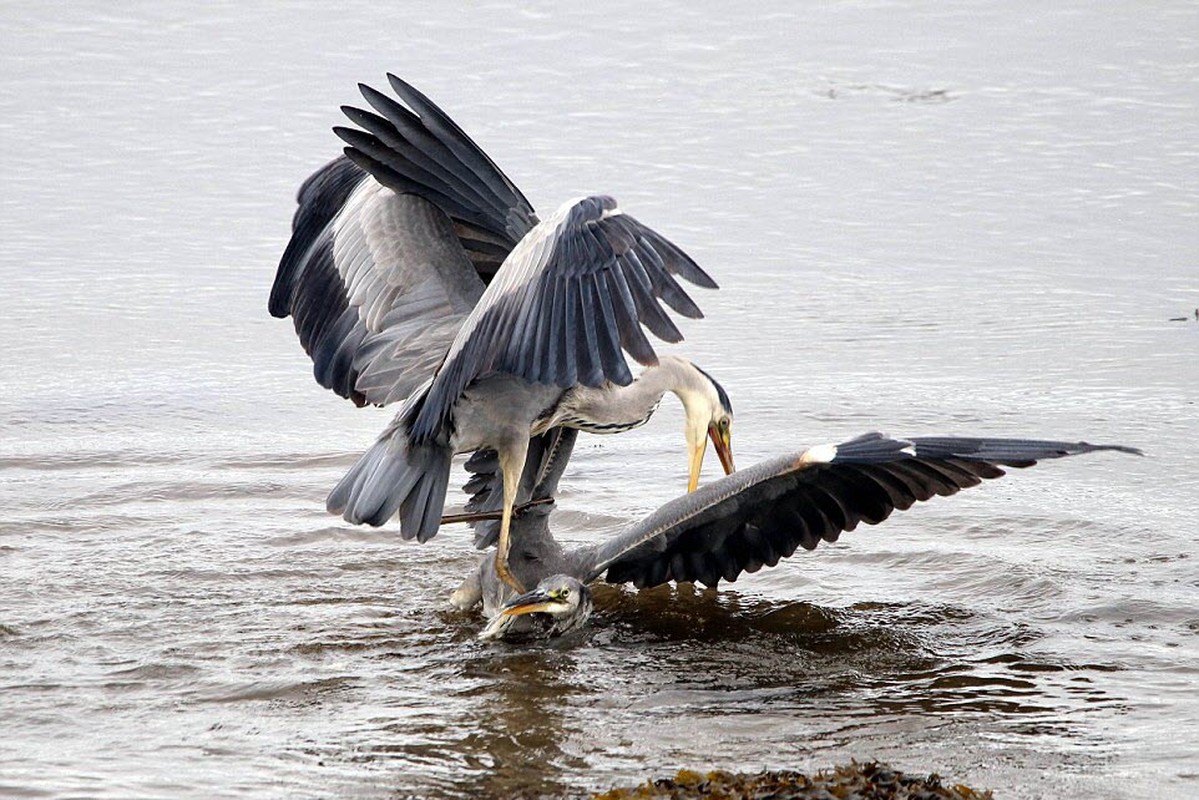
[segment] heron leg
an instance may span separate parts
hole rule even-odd
[[[510,545],[510,538],[511,506],[505,504],[501,523],[501,527],[495,560],[495,568],[501,580],[519,594],[523,594],[526,590],[523,585],[511,572],[508,565],[508,560]]]
[[[503,475],[503,509],[495,563],[496,571],[501,580],[519,594],[523,594],[526,590],[522,583],[512,573],[508,564],[510,545],[510,531],[515,501],[524,467],[526,452],[526,443],[522,441],[515,446],[500,449],[500,464]]]

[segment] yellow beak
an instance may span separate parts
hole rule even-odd
[[[710,425],[708,431],[716,452],[726,475],[732,474],[735,470],[731,446],[731,431],[727,426],[722,430],[714,425]]]
[[[504,616],[517,616],[542,612],[546,612],[552,604],[545,602],[513,606],[505,608],[500,612]]]
[[[548,611],[554,604],[555,599],[543,589],[535,589],[525,594],[517,597],[510,601],[499,613],[503,616],[517,616]]]
[[[731,448],[731,435],[727,429],[723,432],[715,425],[710,425],[708,429],[708,435],[711,440],[726,475],[731,474],[735,469]],[[688,492],[693,492],[698,486],[703,460],[705,454],[707,441],[701,439],[697,446],[690,448],[689,459],[689,477]]]
[[[690,447],[689,460],[689,476],[688,493],[695,491],[698,485],[707,442],[705,439],[701,439],[697,445]]]

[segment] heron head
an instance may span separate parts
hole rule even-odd
[[[686,433],[690,456],[688,492],[693,491],[697,488],[707,441],[711,440],[726,475],[735,470],[731,448],[731,430],[733,415],[730,398],[722,386],[704,370],[692,364],[697,377],[695,385],[678,393],[684,406],[686,417]]]
[[[534,620],[541,623],[537,628],[538,632],[550,636],[557,636],[582,625],[590,615],[592,606],[590,592],[586,585],[574,577],[560,574],[542,579],[535,589],[510,600],[499,610],[480,634],[480,638],[491,639],[505,638],[512,631],[513,623],[517,618],[533,615]]]

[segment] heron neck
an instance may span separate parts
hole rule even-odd
[[[669,391],[675,393],[687,406],[691,397],[700,395],[704,390],[704,377],[689,361],[673,356],[661,356],[658,365],[645,368],[632,383],[626,386],[609,384],[599,388],[579,387],[573,391],[558,423],[595,433],[613,433],[631,429],[644,424],[654,413],[663,395]]]
[[[674,356],[661,356],[658,365],[645,368],[635,381],[627,387],[619,387],[618,391],[624,392],[637,396],[643,396],[647,407],[655,406],[665,392],[670,391],[686,402],[690,395],[702,393],[705,387],[705,379],[690,361]]]

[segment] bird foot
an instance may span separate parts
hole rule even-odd
[[[498,577],[518,595],[524,594],[526,590],[524,586],[514,575],[509,569],[506,558],[497,550],[495,558],[495,567]]]

